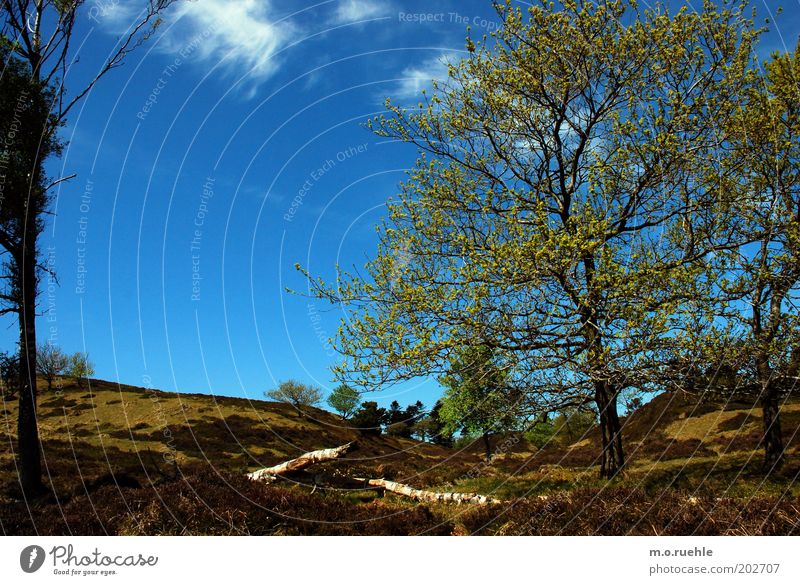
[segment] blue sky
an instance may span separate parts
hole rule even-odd
[[[497,27],[490,1],[437,2],[378,0],[312,2],[267,0],[203,0],[185,3],[170,13],[154,37],[100,83],[71,116],[62,136],[70,143],[63,157],[49,166],[52,176],[77,173],[77,178],[60,186],[52,220],[42,240],[42,250],[58,272],[59,285],[42,284],[39,336],[69,351],[89,350],[99,378],[170,390],[260,398],[281,379],[294,378],[331,389],[329,366],[338,361],[326,341],[337,329],[342,313],[318,301],[284,293],[286,287],[303,290],[306,283],[293,266],[298,262],[315,274],[330,278],[336,264],[362,266],[376,247],[375,225],[417,154],[410,146],[380,140],[361,126],[366,119],[382,112],[385,96],[411,104],[431,79],[445,74],[444,60],[462,56],[467,25],[476,37]],[[126,2],[88,2],[74,44],[81,58],[68,74],[68,88],[80,88],[135,15]],[[440,392],[434,380],[420,380],[372,396],[382,403],[422,401],[431,406]],[[794,0],[765,39],[764,50],[794,46],[800,27]],[[13,347],[16,326],[9,318],[4,346]],[[761,17],[779,4],[759,3]]]

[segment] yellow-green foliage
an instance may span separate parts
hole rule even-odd
[[[388,103],[390,114],[373,120],[370,125],[379,135],[417,145],[421,154],[379,230],[380,241],[376,257],[367,266],[368,278],[341,273],[334,286],[314,282],[318,295],[350,306],[335,343],[346,359],[335,372],[365,388],[416,376],[444,373],[454,352],[465,345],[484,345],[503,351],[510,374],[527,393],[530,407],[544,411],[595,400],[608,437],[617,434],[616,399],[623,389],[645,390],[665,373],[665,358],[691,314],[704,315],[701,304],[686,301],[701,298],[709,279],[702,259],[717,247],[728,226],[718,220],[720,172],[718,148],[747,82],[757,32],[739,4],[706,2],[701,10],[656,4],[644,9],[632,0],[608,0],[597,2],[535,2],[526,12],[508,2],[497,7],[505,26],[488,40],[468,40],[469,57],[450,66],[448,78],[435,85],[432,95],[415,109]],[[621,452],[611,467],[622,465]]]

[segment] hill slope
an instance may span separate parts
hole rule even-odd
[[[4,440],[0,450],[0,527],[3,533],[104,534],[254,533],[259,534],[536,534],[719,533],[787,534],[800,527],[798,495],[800,403],[785,404],[783,418],[789,463],[783,474],[765,479],[761,474],[758,446],[760,412],[748,404],[711,405],[694,403],[679,396],[659,395],[625,420],[624,432],[630,463],[625,477],[608,484],[597,479],[597,429],[569,444],[553,442],[537,450],[520,433],[494,437],[496,455],[490,464],[482,460],[482,445],[453,450],[402,438],[364,436],[327,411],[309,408],[303,416],[289,405],[235,398],[169,393],[94,380],[84,389],[71,384],[40,397],[39,414],[46,476],[53,493],[33,502],[22,502],[17,486],[12,449],[15,439],[16,403],[3,403]],[[316,485],[314,477],[267,486],[246,481],[244,472],[283,461],[310,450],[336,446],[358,439],[358,447],[343,459],[320,467],[341,474],[393,479],[419,487],[445,491],[475,491],[505,499],[523,498],[512,507],[468,509],[444,505],[426,506],[368,490],[335,490]],[[708,499],[700,515],[695,508],[699,497]]]
[[[74,474],[89,480],[98,475],[117,472],[158,477],[158,469],[165,471],[175,461],[181,465],[203,463],[228,471],[243,472],[278,463],[311,450],[340,445],[358,439],[360,445],[348,457],[349,464],[376,467],[402,462],[404,468],[423,470],[447,454],[443,448],[402,438],[366,436],[346,426],[340,418],[323,409],[307,408],[302,415],[290,405],[258,400],[195,394],[171,393],[95,380],[82,388],[71,383],[52,393],[43,392],[39,400],[40,433],[43,445],[43,464],[55,483]],[[1,479],[4,484],[13,480],[13,459],[10,447],[15,438],[17,402],[6,402],[2,414],[6,439],[0,449]]]

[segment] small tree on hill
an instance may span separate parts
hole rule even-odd
[[[84,381],[88,381],[88,378],[94,375],[95,371],[93,363],[90,361],[88,352],[76,352],[69,357],[69,365],[67,369],[67,375],[75,378],[75,381],[79,388],[83,389],[83,385]]]
[[[41,346],[37,349],[37,370],[39,374],[47,383],[48,392],[52,391],[52,386],[54,381],[65,372],[70,365],[70,358],[65,354],[55,345],[48,343]]]
[[[281,382],[277,388],[267,391],[265,395],[275,401],[290,404],[296,408],[301,415],[303,415],[303,407],[313,406],[320,403],[323,397],[321,392],[317,387],[299,382],[294,380],[289,380]]]
[[[353,388],[345,384],[336,387],[328,398],[327,403],[342,416],[342,418],[347,419],[354,414],[358,407],[360,398],[360,393]]]
[[[387,416],[386,423],[387,427],[396,427],[402,426],[405,420],[403,411],[398,401],[394,400],[389,406],[386,416]]]

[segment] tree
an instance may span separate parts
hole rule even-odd
[[[710,182],[724,121],[732,115],[757,33],[740,6],[716,8],[707,2],[700,12],[684,8],[673,14],[660,4],[642,11],[634,1],[564,2],[562,8],[543,0],[532,5],[526,17],[509,3],[497,6],[503,25],[493,41],[466,43],[470,57],[449,67],[449,75],[419,107],[409,110],[388,103],[390,113],[369,124],[381,136],[417,146],[420,157],[379,231],[378,253],[362,272],[339,272],[334,286],[313,278],[309,284],[314,295],[349,307],[334,346],[345,358],[335,375],[369,389],[418,376],[445,374],[452,354],[468,344],[504,351],[517,380],[507,387],[524,388],[532,414],[593,401],[599,414],[601,442],[600,476],[612,478],[625,467],[618,403],[621,392],[649,391],[659,358],[674,341],[676,309],[690,297],[699,267],[696,260],[727,244],[709,236],[717,228],[718,183]]]
[[[389,428],[395,425],[404,425],[405,419],[403,411],[398,401],[395,400],[391,402],[386,414],[386,424]]]
[[[411,438],[414,426],[425,413],[425,409],[424,404],[420,401],[416,401],[414,404],[408,405],[404,410],[396,400],[391,403],[387,413],[386,430],[387,434],[407,438]]]
[[[360,410],[356,411],[350,421],[351,425],[364,434],[371,435],[380,435],[383,427],[387,421],[387,413],[386,409],[378,407],[377,402],[371,401],[366,401],[361,404]]]
[[[345,384],[336,387],[328,398],[327,403],[335,410],[340,413],[343,419],[347,419],[355,412],[358,407],[360,398],[360,392]]]
[[[732,255],[736,269],[745,282],[738,283],[750,308],[746,322],[748,344],[758,382],[763,420],[764,467],[768,471],[780,469],[785,461],[780,422],[780,401],[783,394],[795,390],[800,362],[800,321],[797,304],[800,287],[800,91],[800,43],[792,55],[776,55],[766,66],[766,79],[753,88],[742,111],[744,119],[736,153],[746,161],[745,180],[749,187],[742,201],[746,239],[758,242],[758,251],[747,260],[743,253]]]
[[[41,346],[37,349],[37,372],[47,383],[48,392],[52,391],[52,385],[55,380],[65,372],[70,365],[70,358],[60,350],[57,346],[48,343]]]
[[[6,186],[0,218],[0,245],[9,258],[3,265],[7,287],[0,295],[4,304],[3,312],[16,314],[19,322],[20,394],[18,421],[18,466],[21,486],[27,495],[41,491],[41,452],[36,415],[36,336],[35,325],[40,265],[37,244],[50,203],[50,189],[68,177],[49,180],[44,170],[45,160],[59,154],[61,146],[57,135],[71,111],[109,71],[121,65],[128,54],[151,36],[160,21],[160,14],[175,0],[148,0],[139,19],[116,44],[107,60],[74,92],[67,93],[66,81],[78,60],[71,38],[85,0],[1,0],[0,5],[0,43],[5,66],[2,88],[2,107],[7,110],[12,103],[19,116],[3,117],[4,122],[14,123],[25,118],[23,132],[5,133],[4,156],[14,157],[13,180]],[[11,79],[21,80],[20,74],[27,78],[26,87],[20,88],[15,80],[10,86],[4,82],[9,71]]]
[[[439,380],[446,388],[439,414],[447,433],[451,434],[458,431],[481,436],[484,443],[486,460],[491,462],[492,452],[490,436],[494,433],[509,430],[517,425],[518,402],[514,400],[507,386],[508,374],[501,366],[494,351],[486,345],[473,347],[467,347],[452,361],[449,372]]]
[[[323,397],[321,390],[316,387],[293,380],[289,380],[280,383],[277,388],[265,392],[265,395],[273,400],[290,404],[296,408],[301,415],[304,415],[303,408],[313,406],[321,402]]]
[[[426,415],[425,405],[421,401],[417,400],[415,403],[407,406],[403,414],[403,423],[405,427],[401,432],[401,436],[411,439],[415,425]]]
[[[48,136],[45,127],[54,123],[48,109],[54,90],[32,79],[28,68],[4,43],[0,49],[0,55],[5,65],[0,80],[0,133],[4,138],[0,145],[4,177],[0,210],[0,244],[3,258],[2,271],[3,286],[0,292],[0,314],[16,314],[19,324],[19,355],[16,371],[19,375],[18,450],[20,481],[27,492],[38,492],[41,486],[40,449],[36,422],[35,327],[35,291],[37,284],[37,274],[35,241],[44,226],[41,215],[28,213],[29,209],[43,209],[47,207],[46,179],[41,169],[40,159],[59,152],[61,146],[53,135]]]
[[[446,424],[441,417],[442,400],[440,399],[435,404],[428,415],[419,420],[412,428],[413,434],[423,441],[428,441],[446,447],[452,447],[453,443],[453,432],[448,429]]]
[[[19,356],[15,354],[10,356],[6,351],[0,354],[0,383],[2,383],[2,395],[4,399],[12,399],[16,397],[19,391]]]
[[[721,277],[714,279],[716,302],[711,313],[719,320],[695,341],[702,346],[689,354],[693,361],[713,365],[692,385],[695,392],[754,398],[761,403],[763,426],[764,468],[767,473],[781,469],[785,458],[780,419],[780,405],[787,395],[796,391],[800,362],[800,317],[797,310],[800,297],[800,91],[800,47],[799,43],[793,54],[774,54],[764,67],[764,75],[752,71],[737,115],[729,121],[730,143],[723,163],[737,172],[726,187],[731,194],[729,230],[735,233],[739,245],[714,258],[708,269]]]
[[[88,381],[89,378],[95,374],[94,364],[89,360],[89,354],[85,352],[76,352],[69,357],[69,364],[66,371],[67,375],[73,377],[79,388],[83,389],[83,384],[84,380]]]

